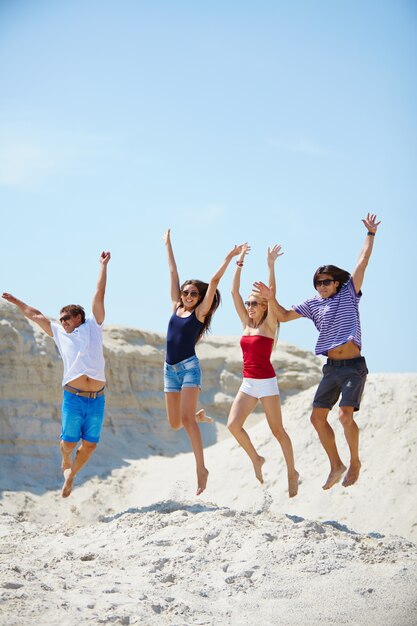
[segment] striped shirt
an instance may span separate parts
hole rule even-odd
[[[356,293],[352,277],[343,286],[338,293],[329,298],[322,298],[318,295],[292,307],[298,313],[304,317],[312,320],[320,334],[315,348],[316,355],[327,355],[328,351],[351,341],[361,348],[361,331],[358,307],[362,292]]]

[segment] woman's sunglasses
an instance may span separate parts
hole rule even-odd
[[[257,307],[260,303],[256,301],[245,301],[244,305],[248,308],[252,306],[253,307]]]
[[[198,291],[194,291],[182,290],[181,293],[181,295],[185,297],[189,296],[193,298],[195,298],[199,296],[199,292]]]
[[[335,282],[335,279],[324,279],[322,280],[316,280],[315,285],[315,287],[322,286],[328,286],[333,282]]]

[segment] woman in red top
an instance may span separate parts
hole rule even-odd
[[[245,257],[251,247],[245,244],[237,260],[232,289],[233,300],[244,329],[241,341],[243,356],[243,382],[233,402],[228,419],[228,429],[251,459],[257,479],[263,484],[262,470],[265,458],[259,455],[253,445],[247,432],[243,427],[247,418],[253,411],[259,400],[261,401],[271,430],[281,446],[287,467],[289,498],[297,495],[299,475],[295,468],[293,450],[291,441],[283,426],[279,392],[276,375],[271,362],[271,355],[275,340],[278,321],[273,308],[268,306],[267,300],[252,292],[245,303],[240,294],[240,279]],[[280,246],[275,245],[272,249],[268,248],[268,260],[269,282],[275,293],[275,276],[274,267],[276,259],[280,256]]]

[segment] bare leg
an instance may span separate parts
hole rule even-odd
[[[89,459],[93,453],[97,446],[97,444],[82,440],[81,444],[76,453],[74,461],[70,468],[64,468],[64,484],[62,490],[62,497],[67,498],[71,493],[74,479],[76,475]],[[61,450],[68,442],[62,442]],[[76,444],[74,444],[73,449]]]
[[[183,427],[181,416],[181,392],[166,392],[165,397],[166,409],[168,418],[171,428],[177,430]],[[211,417],[207,416],[205,409],[201,409],[196,412],[195,417],[196,421],[202,423],[213,423],[214,421]]]
[[[165,392],[165,401],[168,420],[171,427],[175,430],[177,430],[183,427],[183,424],[181,418],[181,392]]]
[[[346,487],[350,486],[356,483],[359,477],[361,466],[359,458],[359,429],[353,418],[354,411],[354,407],[340,407],[339,416],[340,421],[344,429],[344,433],[350,450],[350,465],[348,471],[345,476],[342,484]]]
[[[77,445],[77,443],[68,442],[61,440],[60,443],[61,459],[62,457],[61,466],[64,473],[66,470],[71,468],[72,462],[72,455],[74,450]]]
[[[326,482],[323,486],[324,491],[330,488],[339,482],[346,468],[340,458],[336,445],[334,432],[327,420],[329,409],[321,408],[313,408],[310,420],[318,434],[320,441],[328,456],[330,463],[331,470]]]
[[[293,497],[297,495],[298,491],[299,474],[295,468],[293,449],[291,440],[284,428],[282,422],[282,417],[280,400],[280,396],[268,396],[261,399],[269,425],[273,435],[278,441],[281,447],[287,467],[288,485],[288,491],[289,497]]]
[[[202,440],[200,430],[195,418],[199,394],[198,386],[189,388],[183,388],[180,394],[180,409],[181,421],[186,431],[191,443],[195,458],[197,475],[197,488],[196,495],[200,495],[205,490],[208,477],[208,471],[205,466]]]
[[[228,429],[251,459],[254,469],[256,478],[262,483],[264,483],[262,471],[262,467],[266,459],[259,455],[253,445],[247,432],[244,430],[243,425],[250,414],[254,409],[257,403],[257,399],[244,393],[239,391],[233,402],[228,419]]]

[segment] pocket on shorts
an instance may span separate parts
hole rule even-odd
[[[199,361],[197,356],[195,356],[188,359],[187,358],[186,362],[183,362],[183,366],[185,371],[191,371],[195,369],[200,369],[200,366]]]

